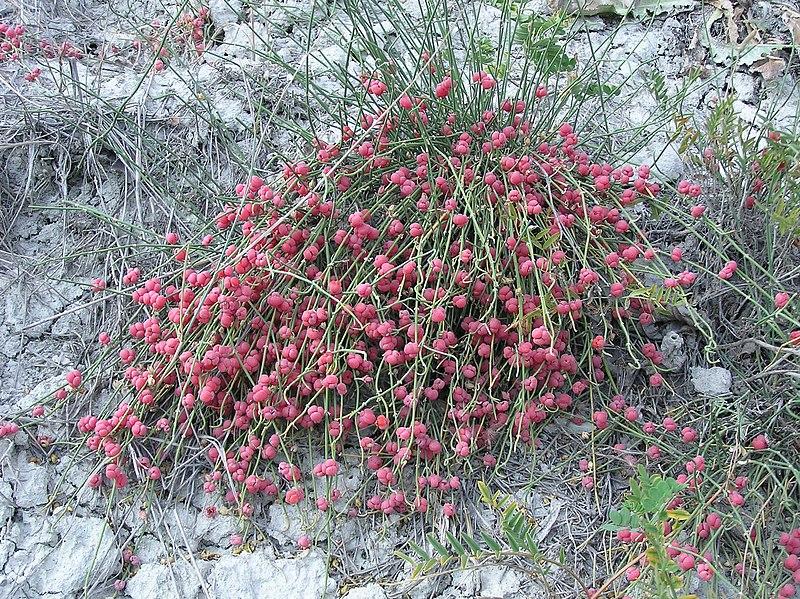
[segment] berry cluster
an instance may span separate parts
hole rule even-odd
[[[675,293],[694,283],[695,273],[673,274],[630,217],[628,208],[661,192],[646,165],[617,167],[591,159],[568,122],[548,131],[529,119],[547,90],[537,87],[531,101],[499,98],[495,78],[481,70],[464,86],[449,76],[429,80],[431,92],[406,93],[389,102],[388,84],[376,76],[364,77],[365,109],[356,126],[344,125],[340,144],[317,142],[315,157],[285,166],[281,179],[270,185],[256,175],[236,188],[236,199],[216,219],[217,234],[203,234],[201,243],[183,243],[175,232],[164,240],[180,270],[178,277],[143,277],[138,267],[122,277],[140,317],[119,340],[118,356],[129,391],[114,413],[104,418],[87,414],[78,425],[90,448],[110,463],[104,474],[111,485],[125,486],[130,466],[143,478],[158,479],[138,463],[126,466],[121,447],[178,435],[193,439],[213,435],[226,450],[206,449],[211,468],[205,490],[215,492],[225,470],[242,488],[226,490],[226,498],[241,508],[259,493],[297,503],[305,499],[304,474],[284,450],[296,433],[307,429],[324,431],[326,460],[311,466],[310,477],[336,477],[344,447],[357,447],[375,478],[375,492],[366,507],[388,513],[427,509],[431,498],[447,505],[460,480],[445,473],[460,461],[471,460],[491,468],[504,441],[534,443],[536,425],[573,408],[593,385],[607,384],[606,358],[621,330],[651,324],[663,298],[649,300],[644,278],[656,276]],[[447,101],[458,91],[481,108],[473,119],[454,113]],[[649,365],[651,385],[661,385],[658,351],[645,343],[637,350]],[[64,393],[80,386],[80,374],[70,373]],[[169,451],[164,443],[152,455],[167,464]],[[101,292],[107,283],[96,279],[92,289]],[[113,343],[109,333],[100,334],[101,344]],[[327,506],[331,497],[318,497],[317,506]]]

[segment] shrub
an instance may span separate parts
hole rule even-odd
[[[620,78],[601,76],[602,55],[583,66],[564,49],[575,25],[563,15],[543,20],[503,1],[496,41],[480,32],[471,9],[430,2],[422,28],[395,16],[396,2],[362,8],[361,3],[345,3],[352,35],[344,65],[313,55],[328,70],[324,76],[307,69],[291,68],[291,93],[301,94],[310,127],[269,115],[308,142],[277,171],[248,162],[235,166],[246,172],[213,219],[188,218],[185,228],[168,226],[116,276],[92,280],[91,292],[126,301],[127,326],[99,334],[99,357],[83,369],[69,372],[48,407],[82,410],[77,426],[95,470],[87,483],[115,500],[129,492],[175,490],[190,472],[247,522],[259,501],[314,505],[324,513],[335,503],[350,514],[428,512],[456,518],[463,476],[483,467],[491,474],[517,447],[535,447],[544,424],[556,419],[584,425],[592,453],[603,444],[609,455],[581,459],[575,483],[599,500],[597,482],[604,473],[634,476],[634,464],[672,472],[675,480],[642,472],[633,481],[614,547],[630,546],[611,557],[599,589],[617,591],[621,580],[674,595],[692,570],[705,581],[713,577],[711,548],[740,529],[753,532],[755,519],[737,509],[763,499],[775,471],[791,472],[791,462],[763,460],[755,485],[728,468],[729,450],[770,452],[770,440],[749,406],[684,403],[666,412],[664,397],[674,391],[650,327],[663,317],[694,326],[699,348],[713,360],[717,341],[733,344],[756,334],[764,350],[796,357],[797,321],[789,281],[779,279],[745,241],[727,230],[726,213],[699,178],[657,183],[647,165],[626,162],[650,136],[646,128],[615,132],[609,122],[626,103]],[[773,135],[757,160],[770,177],[730,181],[713,164],[732,155],[712,121],[705,163],[737,197],[759,183],[763,206],[793,188],[781,165],[792,144]],[[153,77],[200,53],[213,56],[215,43],[204,11],[180,19],[182,35],[170,54],[158,26],[151,29]],[[505,513],[503,549],[485,535],[471,551],[517,554],[523,546],[542,564],[564,565],[540,554],[514,500],[486,502]],[[216,187],[187,167],[148,172],[147,190],[181,197],[182,185],[201,195]],[[113,147],[133,173],[175,154],[139,129],[144,161]],[[366,502],[344,496],[335,481],[354,461],[373,474],[364,486]],[[722,296],[745,314],[748,327],[708,317]],[[376,40],[373,20],[398,18],[386,39]],[[664,120],[680,102],[665,99],[662,79],[658,94]],[[450,552],[438,551],[444,562],[421,551],[430,568],[451,560]],[[102,387],[111,403],[85,407]],[[258,57],[290,68],[279,55],[265,51]],[[674,237],[697,243],[703,254],[674,242]],[[17,424],[3,423],[0,436],[17,434]],[[729,499],[723,511],[707,509],[720,498]],[[771,423],[797,403],[776,408]],[[248,82],[256,90],[265,83],[254,75]],[[297,544],[306,549],[312,540],[303,534]],[[243,536],[233,535],[231,545],[244,546]],[[791,484],[778,494],[789,502]]]
[[[202,447],[210,463],[204,489],[213,493],[225,479],[226,499],[241,509],[260,492],[295,503],[303,499],[303,478],[335,476],[344,448],[356,446],[378,479],[367,507],[387,513],[426,509],[425,489],[454,490],[459,480],[450,477],[463,460],[492,464],[502,449],[534,442],[536,426],[594,395],[593,389],[614,389],[604,362],[615,344],[649,365],[650,385],[661,385],[657,355],[631,342],[631,331],[653,322],[657,311],[680,300],[695,278],[688,270],[674,276],[639,227],[636,206],[660,194],[647,166],[614,165],[583,150],[573,124],[558,119],[545,79],[563,70],[558,45],[534,45],[520,69],[503,77],[481,63],[471,72],[464,70],[476,57],[456,58],[452,45],[418,47],[410,68],[388,61],[359,75],[358,87],[337,108],[343,115],[339,142],[314,139],[315,153],[286,165],[278,178],[249,177],[216,219],[216,233],[200,230],[185,239],[167,232],[164,243],[173,261],[152,273],[129,269],[119,288],[130,294],[134,322],[110,342],[120,360],[110,367],[125,375],[111,414],[85,414],[77,427],[105,469],[93,484],[126,487],[131,477],[168,484],[171,469],[191,448]],[[318,431],[324,460],[308,472],[294,464],[286,447],[304,430]],[[60,396],[82,389],[77,373]],[[534,25],[520,18],[529,37]],[[517,45],[519,32],[507,38]]]

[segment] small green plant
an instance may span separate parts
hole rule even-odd
[[[796,238],[800,237],[800,138],[788,132],[772,132],[767,145],[761,153],[757,162],[760,177],[762,203],[767,210],[771,211],[772,219],[777,224],[780,235],[789,235]]]
[[[674,479],[648,473],[643,466],[639,466],[638,476],[630,479],[630,492],[619,510],[612,511],[610,515],[610,523],[606,525],[607,529],[618,531],[640,530],[645,537],[646,547],[644,556],[652,574],[651,579],[642,579],[642,586],[648,586],[649,596],[660,599],[673,599],[675,595],[685,584],[678,565],[670,557],[667,552],[668,541],[666,531],[672,529],[672,521],[686,521],[690,516],[688,511],[681,509],[670,509],[669,504],[685,486]]]
[[[496,530],[480,530],[477,534],[456,536],[448,531],[441,541],[432,532],[425,535],[431,550],[413,542],[409,544],[415,556],[396,551],[396,555],[412,566],[412,575],[416,577],[438,571],[443,574],[450,565],[462,568],[475,567],[489,561],[499,562],[513,558],[522,558],[527,566],[529,574],[546,583],[548,570],[553,567],[562,569],[573,579],[586,595],[589,591],[578,575],[565,562],[563,555],[557,560],[546,556],[539,548],[536,535],[536,522],[527,509],[512,497],[499,491],[492,492],[484,481],[477,482],[482,502],[497,518]]]
[[[747,122],[741,117],[732,97],[728,97],[719,103],[712,111],[703,130],[686,139],[685,148],[694,143],[699,155],[696,162],[708,167],[710,172],[720,183],[730,187],[732,197],[746,212],[759,207],[768,215],[770,225],[776,225],[779,235],[798,237],[800,233],[800,142],[792,128],[773,123],[772,119],[776,117],[775,109],[765,108],[758,113],[755,122]]]
[[[541,75],[545,76],[572,71],[577,65],[576,59],[567,55],[564,48],[564,44],[567,36],[564,26],[564,18],[543,18],[534,14],[517,12],[517,29],[515,33],[515,41],[523,46],[531,60],[537,64],[544,65],[547,70]]]

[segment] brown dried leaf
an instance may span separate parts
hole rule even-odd
[[[794,45],[800,46],[800,13],[788,10],[786,10],[782,15],[783,19],[790,31]]]
[[[786,64],[784,60],[780,58],[772,56],[768,56],[764,61],[757,62],[751,69],[751,71],[761,74],[765,81],[769,82],[775,80],[783,74]]]
[[[711,5],[720,10],[726,18],[729,43],[734,44],[738,44],[738,27],[735,21],[735,12],[732,0],[712,0]]]

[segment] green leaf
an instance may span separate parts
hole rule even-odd
[[[663,100],[665,97],[666,81],[663,73],[657,70],[652,70],[649,74],[650,83],[653,94],[657,100]]]
[[[434,548],[438,554],[445,558],[450,557],[450,553],[436,538],[431,532],[426,537],[430,543]]]
[[[502,548],[500,544],[493,538],[485,532],[481,532],[481,536],[483,540],[490,549],[494,552],[498,554],[502,552]]]
[[[483,503],[492,508],[496,503],[496,494],[492,494],[488,486],[484,481],[481,480],[477,482],[477,486]]]
[[[457,555],[463,558],[466,557],[467,552],[463,545],[459,541],[452,533],[448,532],[447,531],[446,536],[451,545],[455,551]]]
[[[525,538],[525,544],[528,551],[532,556],[536,556],[540,554],[540,550],[538,549],[538,545],[535,538],[532,534],[528,534]]]
[[[663,509],[668,502],[673,499],[676,494],[683,486],[678,483],[673,479],[663,479],[659,477],[654,477],[647,494],[641,498],[641,508],[646,512],[651,513],[655,513]]]
[[[513,550],[517,552],[521,551],[522,544],[519,540],[513,533],[510,532],[506,534],[506,539],[509,545]]]
[[[482,549],[479,544],[476,540],[469,536],[465,536],[463,539],[464,543],[466,543],[472,551],[474,555],[478,555],[482,553]]]
[[[412,570],[412,577],[415,577],[421,574],[427,573],[433,570],[440,565],[440,560],[433,558],[428,560],[420,563],[416,568]]]
[[[423,548],[414,542],[412,540],[409,544],[413,551],[423,560],[427,560],[431,559],[430,554]]]
[[[629,508],[628,506],[623,504],[619,510],[613,510],[610,514],[611,523],[619,528],[641,528],[641,521],[638,515],[634,514]]]
[[[691,514],[687,510],[681,509],[673,509],[671,510],[667,510],[667,516],[672,519],[681,521],[690,519]]]
[[[392,552],[397,557],[408,563],[413,567],[417,566],[418,560],[410,556],[399,551]]]
[[[577,98],[599,97],[603,97],[603,98],[616,96],[621,93],[622,87],[608,84],[600,84],[592,82],[593,83],[577,83],[572,86],[571,90]]]
[[[540,76],[544,78],[552,74],[571,71],[575,68],[577,61],[566,54],[564,50],[564,31],[556,20],[542,18],[531,14],[519,15],[515,37],[515,41],[523,46],[531,60],[537,65]]]
[[[496,50],[491,40],[487,36],[482,36],[478,38],[477,42],[472,49],[473,60],[479,65],[483,67],[491,65],[495,62],[495,56]]]

